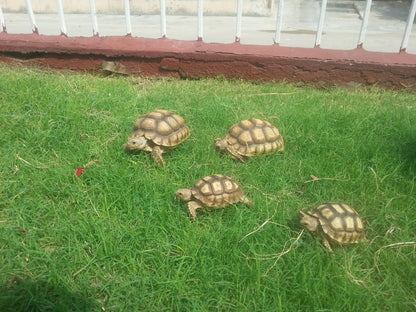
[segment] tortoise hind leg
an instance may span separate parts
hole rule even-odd
[[[194,220],[192,221],[196,221],[197,217],[196,214],[196,210],[202,208],[202,207],[198,202],[194,201],[189,201],[187,205],[187,209],[189,216]]]
[[[163,150],[160,146],[154,146],[151,153],[154,160],[157,164],[165,165],[166,164],[162,156]]]
[[[242,197],[241,202],[245,204],[245,205],[249,207],[251,206],[253,202],[245,196],[243,196],[243,199]]]

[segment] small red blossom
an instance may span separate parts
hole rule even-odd
[[[89,168],[79,167],[77,167],[75,174],[76,177],[78,177],[87,169]]]

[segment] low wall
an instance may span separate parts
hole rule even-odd
[[[131,75],[152,76],[166,76],[184,78],[197,78],[221,76],[228,78],[239,78],[251,80],[301,82],[323,85],[349,85],[353,84],[374,85],[391,88],[416,88],[416,56],[405,52],[393,53],[370,52],[360,48],[346,51],[338,50],[327,50],[319,48],[296,48],[273,46],[242,45],[238,43],[228,44],[205,43],[201,41],[182,41],[167,39],[150,39],[131,37],[87,37],[45,36],[35,34],[19,35],[8,34],[3,32],[0,36],[0,62],[17,63],[29,66],[35,65],[60,70],[76,70],[100,73],[100,62],[111,60],[119,62],[125,66]]]

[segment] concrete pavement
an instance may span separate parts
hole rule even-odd
[[[401,44],[410,5],[409,1],[373,1],[364,47],[367,51],[398,52]],[[361,1],[338,1],[328,3],[321,47],[327,49],[356,49],[362,21],[361,18],[365,3]],[[280,45],[294,47],[314,47],[320,7],[320,1],[312,0],[297,0],[295,1],[286,1],[283,13],[283,24]],[[243,44],[271,45],[275,36],[276,16],[261,17],[243,16],[241,42]],[[204,16],[204,34],[203,38],[205,42],[228,43],[234,42],[236,30],[236,16]],[[167,37],[171,39],[188,40],[197,40],[197,16],[171,16],[167,15]],[[133,35],[137,37],[156,38],[161,37],[160,24],[160,17],[156,15],[133,15],[131,19]],[[98,15],[98,28],[100,36],[122,36],[126,34],[126,23],[123,15]],[[66,14],[65,18],[68,36],[92,36],[92,29],[91,14]],[[31,33],[31,25],[27,14],[11,13],[4,12],[4,16],[8,33]],[[40,34],[49,35],[60,35],[58,14],[37,14],[35,16]],[[416,28],[411,36],[406,52],[416,55]]]

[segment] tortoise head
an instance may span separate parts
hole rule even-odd
[[[226,139],[222,139],[218,138],[214,140],[214,148],[218,151],[226,151],[228,148],[228,141]]]
[[[185,201],[187,201],[191,200],[192,196],[192,193],[190,189],[178,189],[175,193],[175,197]]]
[[[147,145],[147,140],[142,136],[138,137],[136,137],[130,138],[128,139],[127,143],[124,144],[123,147],[125,150],[126,151],[143,150]]]
[[[299,211],[300,225],[305,229],[311,232],[313,232],[317,231],[319,224],[319,222],[317,218],[307,214],[301,211]]]

